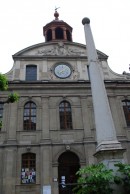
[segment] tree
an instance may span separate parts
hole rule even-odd
[[[6,76],[1,74],[0,72],[0,90],[3,91],[7,90],[8,88],[8,82]],[[19,95],[15,92],[11,93],[8,95],[8,97],[7,101],[4,102],[6,103],[13,103],[19,100]]]
[[[3,91],[8,89],[8,82],[6,77],[0,73],[0,90]]]
[[[120,173],[120,177],[118,174],[117,179],[118,180],[117,184],[121,184],[122,185],[124,189],[124,193],[130,193],[130,164],[125,164],[119,163],[114,165],[119,168],[116,170]]]
[[[6,76],[0,73],[0,91],[6,91],[8,88],[8,82]],[[12,92],[14,93],[10,93],[8,96],[8,99],[2,103],[13,103],[19,100],[19,96],[16,92]],[[0,129],[2,126],[2,120],[0,120]]]
[[[111,183],[114,182],[114,178],[113,171],[112,169],[107,169],[105,165],[101,163],[97,164],[98,165],[93,164],[91,165],[81,169],[77,172],[78,177],[79,175],[78,182],[76,188],[74,188],[74,192],[77,194],[109,194],[113,193],[113,189],[111,187]]]

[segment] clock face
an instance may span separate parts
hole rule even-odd
[[[60,64],[56,66],[54,71],[56,76],[60,78],[66,78],[70,76],[71,74],[71,69],[68,65],[64,64]]]

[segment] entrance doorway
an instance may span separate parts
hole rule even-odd
[[[73,184],[77,182],[77,178],[76,173],[79,169],[80,168],[79,159],[77,155],[72,152],[66,152],[62,154],[61,154],[58,160],[59,165],[58,168],[58,172],[59,188],[59,194],[73,194],[74,192],[72,191],[75,186],[75,185]]]

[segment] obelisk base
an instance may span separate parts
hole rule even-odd
[[[97,146],[96,151],[96,153],[94,155],[97,159],[98,164],[100,162],[101,162],[105,164],[109,169],[115,169],[114,164],[120,162],[124,163],[124,159],[123,154],[125,151],[125,149],[123,149],[120,142],[116,141],[105,141],[103,142]]]
[[[114,165],[121,162],[121,163],[125,163],[124,159],[123,154],[126,150],[122,148],[120,143],[118,142],[112,142],[108,144],[105,141],[102,145],[101,143],[97,148],[96,153],[93,155],[97,158],[97,162],[99,163],[103,163],[108,169],[113,169],[115,175],[117,172],[117,167]],[[113,190],[113,194],[122,194],[123,190],[122,186],[120,185],[113,184],[112,187],[114,191]]]

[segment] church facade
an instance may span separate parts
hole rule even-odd
[[[80,168],[90,164],[99,162],[99,157],[97,157],[97,152],[103,149],[97,150],[98,143],[97,141],[103,134],[97,133],[97,122],[95,121],[94,104],[93,104],[91,80],[92,75],[89,69],[88,55],[86,45],[73,42],[72,27],[62,20],[59,20],[59,15],[56,10],[54,15],[55,19],[43,27],[43,31],[45,38],[45,42],[28,47],[13,55],[14,63],[13,67],[6,75],[9,80],[9,92],[17,92],[20,96],[19,102],[13,103],[4,103],[9,93],[6,91],[0,93],[0,118],[2,121],[2,126],[0,130],[0,193],[5,194],[41,194],[45,193],[62,194],[72,193],[73,183],[76,183],[77,178],[75,174]],[[125,150],[122,157],[117,158],[130,164],[130,76],[128,73],[118,74],[112,71],[109,67],[107,62],[108,56],[100,51],[96,50],[101,78],[104,83],[112,117],[116,132],[116,137],[121,146],[120,150]],[[102,108],[97,98],[97,105],[98,109]],[[111,160],[117,160],[116,157]]]

